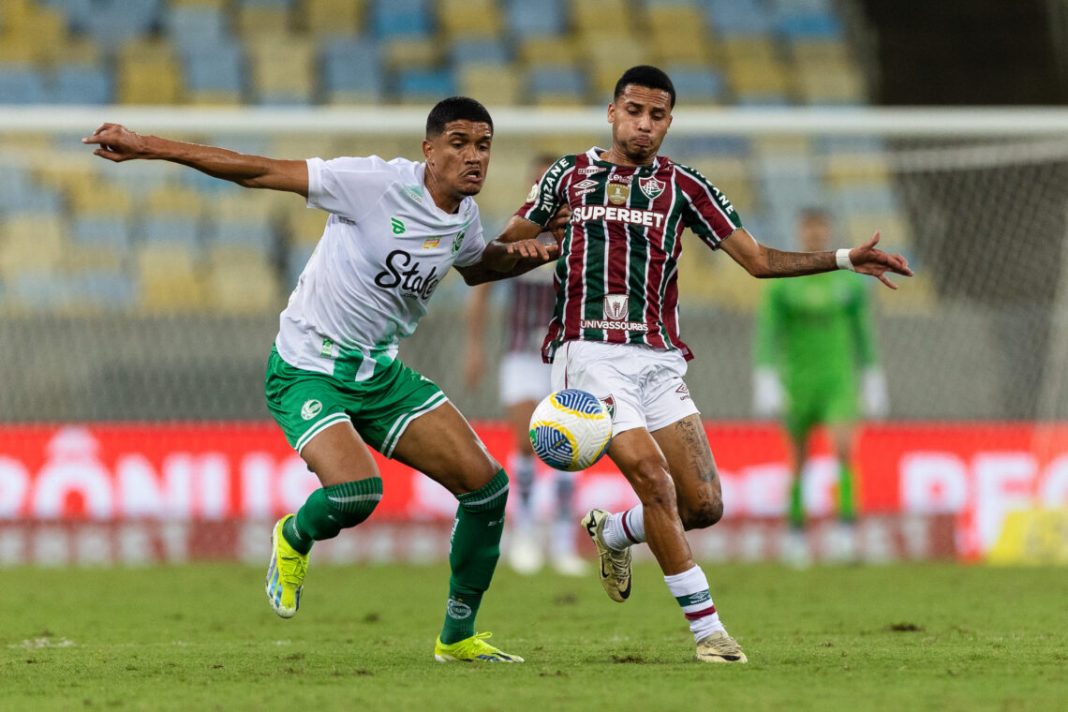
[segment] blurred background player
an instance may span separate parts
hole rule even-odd
[[[501,403],[507,410],[507,420],[513,434],[514,448],[509,466],[517,496],[513,501],[512,525],[507,550],[508,563],[519,573],[532,574],[541,569],[545,559],[536,515],[533,494],[537,462],[528,435],[530,418],[536,405],[550,392],[551,367],[542,361],[540,347],[555,304],[555,291],[552,266],[546,265],[507,282],[507,326],[504,335],[507,350],[501,363],[499,373]],[[553,471],[556,498],[549,532],[548,553],[553,568],[562,575],[577,576],[586,572],[586,564],[576,555],[574,526],[572,518],[575,472]],[[468,387],[476,387],[485,372],[487,311],[492,285],[484,284],[474,288],[469,299],[467,317],[468,335],[465,377]],[[556,158],[543,153],[531,162],[532,181],[536,184]]]
[[[803,471],[808,458],[811,433],[820,425],[826,426],[838,470],[837,511],[841,525],[833,538],[832,556],[849,557],[852,551],[852,526],[856,516],[856,483],[852,457],[860,375],[859,404],[867,417],[885,417],[888,409],[887,389],[875,342],[868,286],[861,276],[842,270],[791,280],[776,280],[766,286],[755,333],[754,412],[761,417],[781,417],[791,442],[793,475],[789,493],[789,533],[784,543],[783,556],[789,562],[803,566],[810,559],[804,534]],[[810,252],[830,249],[833,223],[826,210],[811,208],[799,212],[797,223],[799,249]]]

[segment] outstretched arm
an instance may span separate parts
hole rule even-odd
[[[134,159],[163,160],[189,166],[214,177],[233,182],[244,187],[263,188],[296,193],[308,197],[308,174],[306,161],[300,160],[282,160],[240,153],[216,147],[166,139],[154,136],[142,136],[118,124],[105,123],[90,136],[82,139],[82,143],[99,145],[93,154],[114,162],[121,162]]]
[[[513,242],[504,242],[500,237],[487,244],[480,262],[467,267],[456,267],[468,285],[475,285],[520,275],[555,259],[559,251],[558,245],[553,242],[546,243],[538,239],[523,239]]]
[[[760,244],[744,228],[740,228],[721,243],[721,248],[752,275],[759,278],[799,276],[831,271],[842,268],[873,276],[892,289],[898,288],[885,275],[889,272],[906,276],[913,276],[906,260],[900,255],[883,252],[875,247],[880,238],[877,231],[866,244],[847,250],[841,250],[841,262],[835,251],[805,252],[792,252],[779,250]]]

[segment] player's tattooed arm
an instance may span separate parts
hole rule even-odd
[[[98,145],[93,154],[113,162],[122,162],[135,159],[164,160],[188,166],[217,178],[230,181],[245,187],[270,189],[295,193],[308,197],[308,174],[306,162],[302,160],[284,160],[239,153],[222,148],[138,134],[118,124],[104,123],[91,135],[82,139],[83,144]]]
[[[739,228],[721,243],[721,248],[733,259],[755,277],[765,278],[799,276],[832,271],[840,268],[834,251],[806,252],[792,252],[779,250],[761,244],[743,228]],[[906,276],[912,275],[906,260],[900,255],[883,252],[875,247],[880,238],[877,231],[867,243],[849,250],[849,260],[854,271],[874,276],[890,288],[897,288],[884,274],[890,272]]]

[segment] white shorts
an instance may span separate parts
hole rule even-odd
[[[550,383],[551,367],[543,362],[540,354],[535,352],[508,352],[502,359],[499,375],[501,403],[507,407],[526,401],[539,402],[551,392]]]
[[[552,389],[574,388],[585,390],[614,406],[613,436],[630,429],[639,428],[655,431],[699,412],[683,379],[687,369],[686,361],[679,352],[659,350],[640,344],[618,344],[569,340],[556,351],[552,372]]]

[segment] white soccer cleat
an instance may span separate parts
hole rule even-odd
[[[582,518],[581,524],[596,546],[599,558],[599,575],[602,586],[611,599],[621,603],[626,601],[631,592],[631,553],[629,548],[620,551],[608,547],[603,541],[603,530],[610,513],[600,509],[592,509]]]
[[[696,659],[702,662],[719,663],[729,663],[742,664],[747,663],[747,658],[740,646],[725,630],[720,630],[696,643]]]

